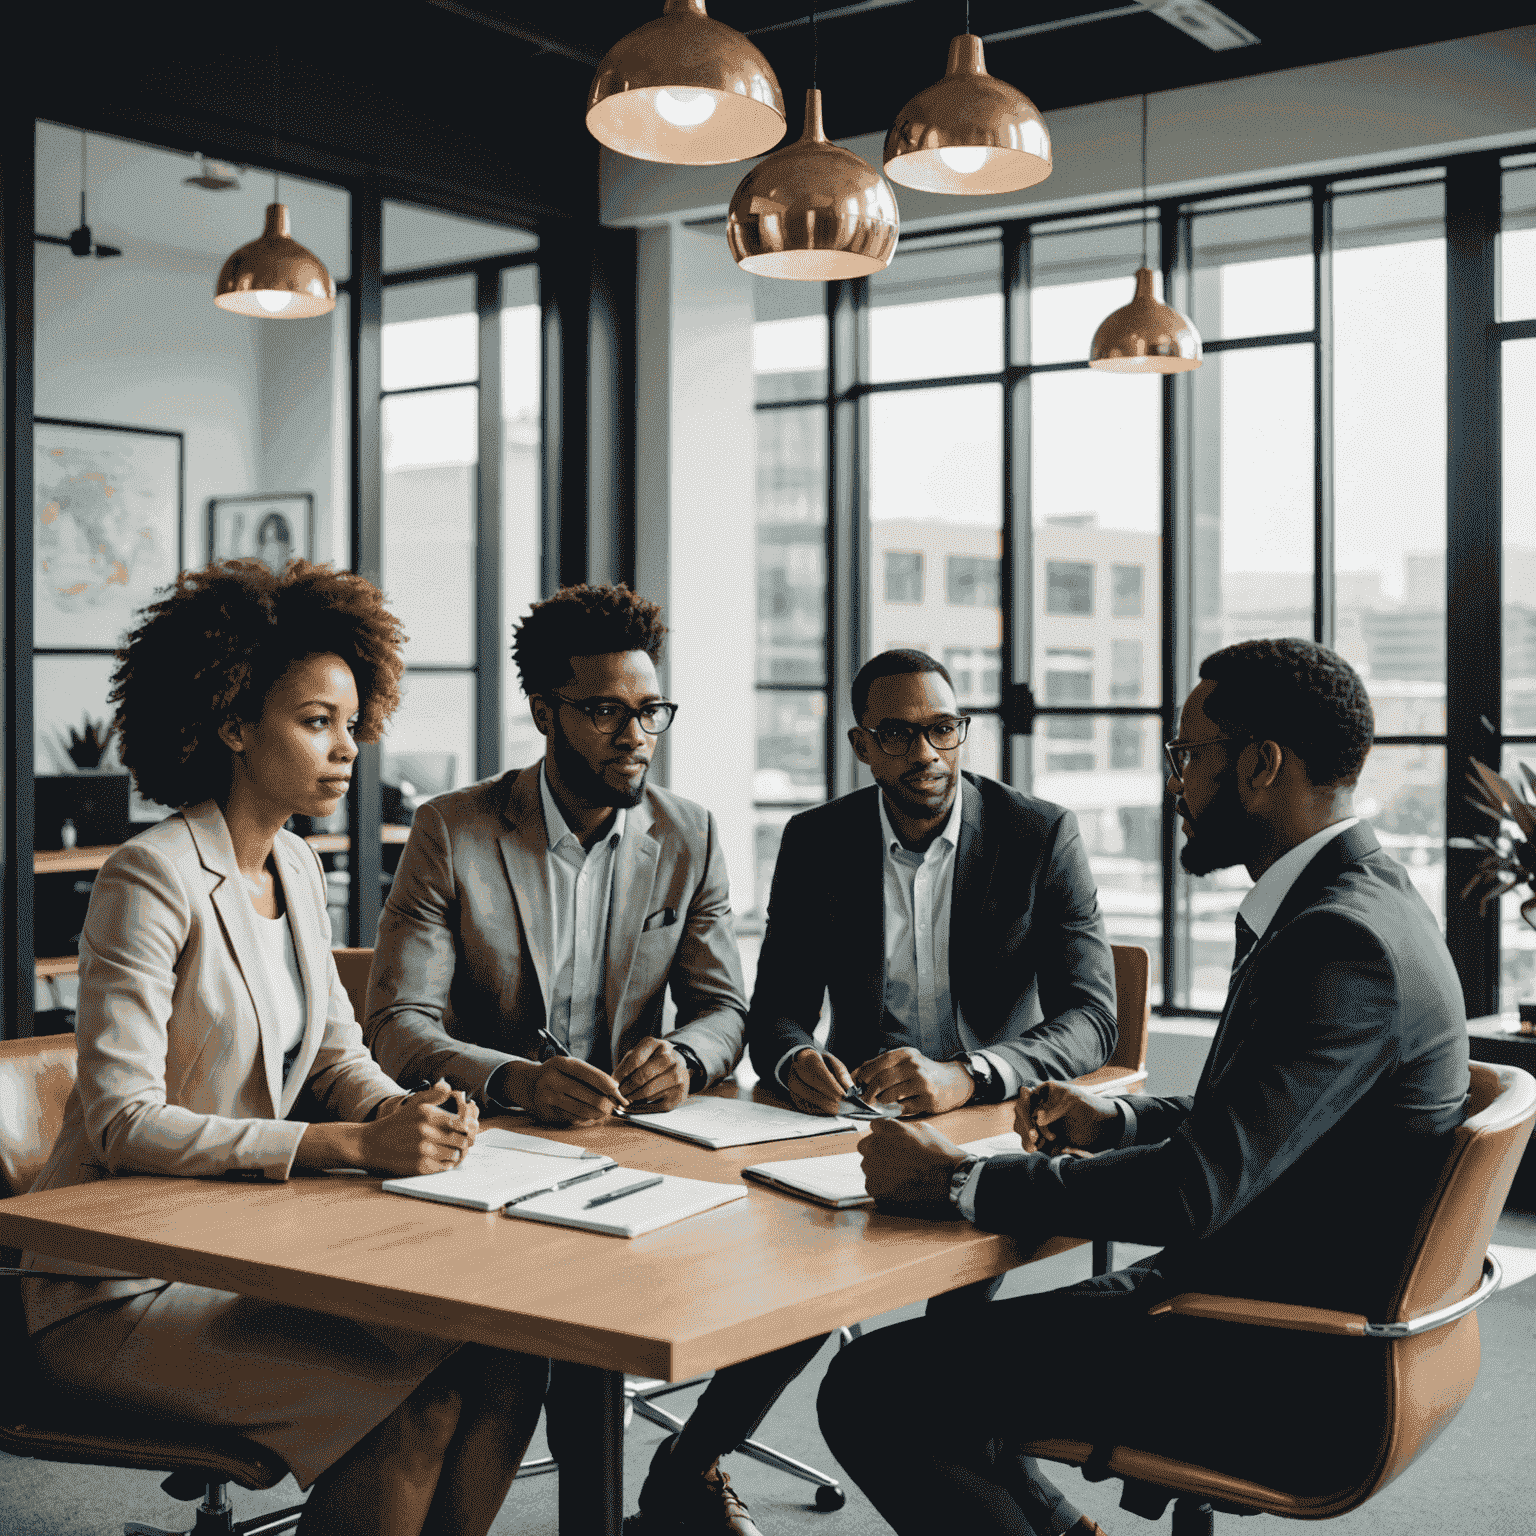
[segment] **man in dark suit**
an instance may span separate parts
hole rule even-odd
[[[1016,1116],[1027,1152],[977,1163],[928,1128],[879,1124],[865,1142],[866,1183],[879,1200],[955,1214],[1031,1242],[1051,1232],[1164,1245],[1161,1252],[1130,1269],[1054,1293],[997,1303],[986,1311],[985,1341],[935,1317],[882,1330],[843,1352],[821,1390],[821,1427],[839,1459],[897,1531],[1058,1532],[1074,1511],[1060,1499],[1043,1519],[1039,1470],[1004,1452],[1010,1442],[1046,1435],[1140,1446],[1305,1491],[1333,1488],[1362,1473],[1374,1453],[1385,1362],[1376,1344],[1148,1314],[1159,1299],[1189,1289],[1378,1314],[1391,1293],[1464,1108],[1469,1079],[1463,994],[1435,920],[1403,871],[1352,813],[1351,795],[1373,737],[1369,698],[1347,662],[1309,641],[1248,641],[1207,657],[1167,754],[1187,841],[1180,860],[1195,875],[1242,863],[1256,882],[1239,909],[1233,982],[1195,1095],[1106,1101],[1057,1082],[1037,1091]],[[916,1412],[905,1389],[915,1382],[943,1414]]]
[[[967,726],[945,667],[922,652],[901,649],[874,657],[854,679],[852,747],[877,784],[791,819],[780,848],[748,1025],[751,1058],[760,1076],[785,1088],[797,1106],[811,1113],[838,1114],[850,1085],[875,1105],[898,1106],[902,1116],[938,1113],[973,1100],[1000,1102],[1039,1082],[1091,1072],[1110,1058],[1116,1039],[1113,963],[1087,858],[1071,812],[958,768]],[[718,1372],[680,1435],[660,1445],[639,1501],[647,1532],[687,1515],[698,1473],[748,1437],[782,1391],[821,1347],[820,1337]],[[996,1293],[997,1280],[937,1298],[940,1310],[970,1311]],[[812,1036],[826,991],[832,998],[831,1032],[824,1050]],[[742,1512],[735,1524],[685,1524],[745,1536],[758,1530]]]

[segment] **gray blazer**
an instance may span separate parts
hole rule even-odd
[[[485,1100],[488,1080],[508,1060],[538,1058],[537,1030],[545,1023],[550,979],[527,937],[533,904],[547,900],[542,865],[547,842],[535,765],[435,798],[419,808],[381,919],[366,1004],[365,1039],[381,1066],[402,1084],[441,1077]],[[669,986],[678,1012],[672,1040],[691,1046],[713,1082],[730,1072],[742,1054],[747,1006],[731,918],[725,861],[713,815],[695,803],[653,786],[626,816],[625,832],[615,853],[604,998],[614,1062],[643,1037],[661,1035],[665,992]]]
[[[95,882],[80,943],[77,1076],[51,1156],[32,1188],[51,1189],[132,1173],[201,1176],[236,1174],[279,1181],[287,1177],[306,1123],[284,1119],[306,1085],[329,1119],[360,1122],[400,1089],[370,1060],[332,957],[323,877],[316,856],[299,837],[279,831],[274,851],[305,987],[308,1017],[298,1053],[285,1080],[276,1022],[276,995],[224,818],[211,799],[173,815],[111,853]],[[154,1288],[160,1281],[116,1281],[102,1286],[38,1281],[28,1287],[28,1319],[33,1331],[91,1305]],[[105,1277],[112,1271],[28,1255],[27,1265]]]

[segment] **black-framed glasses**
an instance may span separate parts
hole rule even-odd
[[[1250,737],[1219,736],[1205,739],[1184,741],[1175,740],[1164,743],[1164,751],[1172,776],[1182,782],[1189,762],[1194,753],[1203,747],[1219,743],[1248,742]]]
[[[604,698],[576,700],[557,693],[550,695],[584,714],[595,730],[604,735],[615,735],[626,729],[631,719],[637,719],[643,732],[651,736],[657,736],[665,732],[672,724],[679,706],[675,703],[664,701],[648,702],[634,710],[615,700]]]
[[[874,736],[881,751],[889,756],[902,757],[909,755],[919,734],[925,737],[936,751],[952,751],[966,741],[971,716],[939,720],[924,726],[889,719],[881,721],[875,729],[860,727]]]

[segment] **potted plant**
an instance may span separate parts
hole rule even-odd
[[[1525,796],[1507,780],[1474,758],[1467,779],[1473,792],[1466,797],[1469,803],[1495,823],[1492,831],[1469,838],[1450,838],[1449,847],[1482,852],[1477,868],[1460,892],[1462,900],[1476,894],[1480,914],[1506,893],[1523,887],[1527,894],[1519,909],[1522,919],[1536,929],[1536,801]],[[1522,1033],[1536,1033],[1536,1004],[1520,1005]],[[1527,790],[1536,797],[1536,773],[1524,762],[1518,764]]]

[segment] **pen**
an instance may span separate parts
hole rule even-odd
[[[567,1048],[545,1027],[540,1027],[537,1031],[538,1039],[559,1057],[569,1058],[571,1054]],[[614,1116],[620,1118],[627,1118],[627,1111],[615,1101],[610,1101],[615,1103]]]
[[[467,1095],[465,1091],[454,1089],[452,1095],[458,1106],[458,1111],[461,1115],[466,1107]],[[420,1080],[410,1092],[414,1094],[431,1090],[436,1084],[426,1080]],[[446,1083],[442,1078],[438,1082]]]
[[[588,1209],[611,1202],[629,1195],[662,1184],[665,1176],[658,1174],[627,1186],[621,1189],[596,1196],[586,1202],[583,1209]]]

